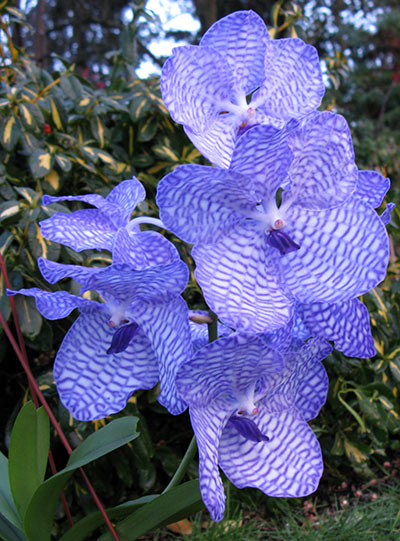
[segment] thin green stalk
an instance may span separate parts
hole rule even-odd
[[[173,477],[165,489],[162,493],[162,495],[179,484],[183,478],[197,450],[197,445],[195,436],[193,436],[191,441],[185,454],[180,464]]]

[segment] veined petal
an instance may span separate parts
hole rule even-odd
[[[267,436],[270,440],[256,443],[246,439],[227,423],[221,437],[219,449],[219,465],[227,476],[238,488],[248,487],[255,487],[272,497],[297,497],[309,495],[316,490],[323,471],[323,465],[320,447],[317,439],[311,429],[294,408],[278,413],[270,413],[267,407],[261,406],[260,413],[253,418],[262,434]]]
[[[274,196],[276,191],[287,177],[290,164],[292,160],[292,153],[287,142],[287,130],[279,130],[271,126],[263,126],[259,125],[251,128],[238,139],[234,151],[230,167],[231,170],[251,178],[259,200]]]
[[[224,110],[222,103],[230,99],[233,86],[233,77],[226,59],[220,53],[208,47],[201,47],[188,45],[173,49],[173,55],[166,62],[163,67],[161,77],[161,89],[163,100],[173,119],[177,122],[188,126],[196,133],[201,133],[209,128],[220,111]]]
[[[293,315],[292,303],[283,293],[279,283],[274,254],[266,245],[265,233],[258,223],[248,220],[233,225],[228,233],[219,236],[213,244],[198,244],[191,250],[196,263],[196,276],[208,305],[220,318],[226,324],[233,327],[239,331],[253,333],[271,331],[285,325]]]
[[[327,111],[314,114],[300,129],[292,131],[288,136],[289,145],[293,153],[293,160],[289,169],[289,174],[291,181],[291,188],[285,195],[285,202],[288,198],[297,205],[316,210],[335,207],[347,200],[356,188],[358,180],[358,170],[354,161],[354,154],[350,131],[346,121],[342,116]]]
[[[86,249],[105,249],[112,250],[113,242],[117,228],[111,219],[99,209],[81,209],[70,214],[58,212],[51,217],[40,222],[41,232],[44,237],[48,239],[65,245],[79,252]]]
[[[144,200],[147,195],[143,186],[137,178],[133,177],[132,179],[122,181],[118,185],[114,187],[106,198],[107,203],[103,209],[114,222],[117,228],[126,225],[138,203]]]
[[[42,198],[42,205],[48,205],[56,202],[65,201],[81,201],[89,204],[97,208],[101,208],[105,203],[105,199],[101,195],[97,194],[89,194],[74,196],[53,196],[45,194]]]
[[[358,176],[358,183],[354,195],[362,199],[374,208],[378,208],[382,204],[383,199],[390,187],[390,179],[385,177],[376,171],[372,170],[366,170],[364,171],[359,171]]]
[[[256,382],[261,379],[267,379],[281,373],[284,368],[284,361],[282,356],[277,350],[271,349],[261,335],[242,335],[237,332],[228,336],[222,337],[198,350],[190,361],[182,365],[177,375],[176,384],[180,393],[189,404],[205,408],[215,400],[219,400],[220,407],[231,414],[238,407],[237,400],[239,395],[245,395],[248,388],[255,387]]]
[[[201,408],[194,406],[189,409],[191,421],[197,442],[199,454],[199,478],[201,495],[204,503],[210,513],[212,520],[219,521],[223,518],[225,507],[225,498],[224,489],[218,468],[218,451],[220,438],[224,427],[228,420],[230,414],[219,408],[218,402],[209,405],[207,408]]]
[[[131,306],[131,313],[135,320],[149,340],[158,359],[159,367],[159,375],[161,390],[158,400],[171,414],[176,415],[182,413],[187,407],[186,403],[177,390],[175,382],[177,372],[180,366],[191,358],[192,352],[188,313],[185,301],[180,297],[171,297],[168,302],[158,302],[145,297]]]
[[[241,175],[218,168],[199,165],[190,164],[179,166],[160,181],[157,192],[157,203],[160,209],[160,217],[164,224],[177,235],[187,242],[212,242],[218,234],[244,218],[249,213],[256,210],[256,200],[252,193],[251,180]]]
[[[159,233],[154,231],[143,231],[139,233],[133,233],[125,228],[120,228],[116,234],[113,252],[113,263],[127,263],[137,270],[143,270],[149,267],[158,266],[172,263],[179,260],[179,254],[174,245]]]
[[[42,257],[39,257],[37,262],[40,271],[43,276],[49,283],[53,284],[66,277],[74,279],[80,284],[84,284],[93,274],[97,273],[101,269],[93,267],[85,267],[77,265],[68,265],[55,262],[46,259]]]
[[[199,134],[195,133],[189,126],[184,126],[184,131],[193,144],[199,151],[204,156],[213,164],[222,168],[228,168],[230,163],[234,147],[237,140],[240,122],[237,116],[231,113],[226,112],[218,115],[212,125],[205,131]]]
[[[81,314],[67,333],[56,356],[54,367],[54,377],[61,401],[76,419],[85,421],[103,418],[124,408],[129,398],[136,390],[152,388],[158,382],[158,369],[157,360],[148,340],[139,328],[133,340],[122,353],[107,354],[106,350],[110,347],[115,330],[109,327],[107,314],[98,310],[88,310]]]
[[[370,325],[368,310],[357,298],[337,304],[317,303],[310,304],[300,303],[296,306],[296,310],[299,314],[305,326],[313,336],[320,336],[334,342],[335,348],[350,357],[366,358],[374,356],[376,353]]]
[[[7,295],[12,296],[18,294],[34,297],[36,302],[36,306],[38,310],[46,319],[53,320],[63,318],[67,316],[76,308],[82,310],[85,306],[95,305],[99,307],[103,306],[93,301],[72,295],[64,291],[50,292],[42,290],[38,288],[32,288],[30,289],[23,289],[16,291],[7,289]]]
[[[205,46],[215,50],[225,57],[232,71],[235,82],[235,86],[247,95],[260,86],[264,69],[266,45],[269,40],[268,32],[264,22],[254,11],[237,11],[226,16],[216,22],[209,28],[200,41],[200,47]]]
[[[304,303],[323,302],[332,303],[346,301],[359,296],[373,288],[384,279],[389,257],[389,244],[386,229],[380,218],[374,210],[358,198],[354,198],[343,206],[318,212],[313,212],[297,206],[291,208],[291,223],[287,228],[287,233],[299,245],[301,249],[279,257],[280,273],[288,290],[296,300]]]
[[[188,278],[188,270],[185,264],[181,260],[171,264],[148,268],[143,270],[136,270],[127,264],[114,264],[104,269],[100,269],[88,279],[81,291],[82,293],[89,290],[96,290],[105,298],[113,298],[127,305],[132,297],[143,299],[160,299],[168,297],[172,294],[178,295],[185,289]]]
[[[284,38],[270,41],[267,47],[265,65],[265,77],[261,87],[254,95],[250,105],[254,103],[254,107],[258,107],[267,114],[288,120],[292,118],[300,118],[316,109],[320,104],[325,91],[317,50],[312,46],[305,43],[300,38]]]

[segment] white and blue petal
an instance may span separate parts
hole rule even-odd
[[[177,390],[175,381],[177,372],[180,366],[190,360],[192,353],[192,349],[187,305],[181,297],[171,297],[168,301],[164,302],[155,299],[143,298],[133,303],[130,308],[130,315],[140,327],[150,342],[158,360],[161,392],[158,398],[159,402],[164,406],[174,415],[182,413],[187,407],[186,403]]]
[[[174,48],[173,55],[166,62],[163,67],[161,77],[161,91],[164,102],[172,117],[175,121],[190,127],[196,133],[200,133],[209,128],[219,113],[225,110],[224,103],[228,101],[232,92],[234,81],[230,68],[225,58],[218,52],[208,47],[190,46]]]
[[[286,230],[290,238],[300,246],[299,250],[282,255],[279,259],[279,274],[284,282],[286,290],[298,301],[306,303],[321,302],[335,303],[345,301],[360,296],[380,283],[385,277],[389,254],[389,245],[387,233],[384,225],[374,210],[358,198],[354,198],[344,205],[332,209],[316,212],[297,206],[291,208],[290,221]]]
[[[392,203],[387,203],[386,207],[384,211],[380,216],[380,218],[382,222],[384,225],[388,225],[390,223],[391,219],[391,213],[396,206],[396,204],[391,202]]]
[[[143,231],[139,233],[133,233],[126,228],[121,228],[116,232],[113,253],[113,263],[127,263],[137,270],[143,270],[150,267],[169,264],[179,260],[179,255],[174,245],[159,233],[155,231]]]
[[[258,414],[254,419],[261,433],[267,436],[269,440],[256,443],[244,437],[229,423],[224,427],[219,447],[219,463],[222,469],[229,479],[239,488],[248,487],[258,488],[268,495],[275,497],[297,497],[309,495],[317,489],[323,470],[323,463],[319,443],[313,432],[295,408],[279,412],[269,412],[267,404],[262,404]]]
[[[272,40],[268,43],[265,62],[265,77],[260,89],[254,95],[250,105],[261,109],[266,114],[287,120],[294,118],[300,118],[316,109],[320,104],[325,91],[317,50],[312,46],[305,43],[299,38],[287,38],[286,39]]]
[[[65,291],[61,291],[51,292],[42,290],[38,288],[32,288],[30,289],[22,289],[18,291],[7,289],[7,295],[12,296],[18,294],[34,297],[38,311],[47,319],[52,320],[63,318],[67,316],[76,308],[81,310],[87,306],[94,305],[98,307],[103,306],[93,301],[69,294]]]
[[[196,277],[201,287],[208,306],[215,312],[224,323],[240,331],[252,333],[272,331],[287,324],[293,314],[292,301],[283,293],[274,255],[266,245],[265,234],[259,223],[249,219],[232,225],[228,234],[218,236],[214,244],[198,244],[191,250],[196,263]]]
[[[355,164],[350,130],[344,117],[330,112],[314,113],[299,129],[291,131],[288,136],[288,142],[293,154],[293,160],[289,169],[289,175],[291,182],[290,190],[285,193],[284,201],[290,200],[291,202],[309,209],[314,209],[318,210],[338,206],[347,200],[355,190],[358,182],[358,170]]]
[[[66,334],[57,354],[54,366],[54,377],[61,401],[76,419],[85,421],[99,419],[122,410],[135,390],[152,388],[158,382],[158,366],[157,359],[148,340],[142,330],[138,329],[133,339],[123,352],[108,354],[106,350],[110,347],[115,330],[108,325],[109,317],[105,312],[97,309],[86,309],[78,318]]]
[[[382,204],[383,199],[390,187],[390,182],[389,178],[385,177],[376,171],[372,170],[363,170],[358,172],[358,180],[356,190],[353,194],[360,198],[370,205],[374,208],[378,208]]]
[[[266,48],[269,37],[264,21],[252,10],[246,11],[236,11],[217,21],[209,28],[200,41],[200,47],[209,47],[217,51],[225,58],[233,74],[235,87],[246,95],[250,93],[260,86],[264,72],[264,63]]]
[[[118,228],[127,224],[137,204],[145,199],[146,195],[144,187],[135,176],[131,179],[122,181],[118,185],[114,187],[105,199],[106,203],[102,210],[108,214]]]
[[[46,259],[40,256],[37,261],[39,270],[43,276],[49,283],[53,284],[66,277],[71,278],[78,282],[80,284],[84,284],[93,274],[97,273],[100,269],[95,267],[85,267],[77,265],[68,265],[55,262]]]
[[[320,336],[334,342],[335,348],[350,357],[366,358],[374,356],[376,352],[370,326],[369,315],[367,308],[357,298],[337,304],[317,303],[310,304],[300,303],[296,306],[296,310],[300,316],[302,321],[312,336]]]
[[[219,168],[190,164],[179,166],[159,182],[157,193],[157,203],[160,209],[160,216],[163,223],[173,232],[187,242],[212,242],[220,232],[225,231],[238,221],[242,221],[246,215],[256,211],[257,199],[252,194],[253,190],[250,178]]]

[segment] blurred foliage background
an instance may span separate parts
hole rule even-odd
[[[391,178],[392,188],[386,200],[397,201],[400,189],[400,10],[397,0],[305,0],[291,1],[239,0],[118,1],[96,0],[35,0],[0,2],[0,249],[14,288],[31,287],[51,288],[38,273],[35,260],[40,256],[65,263],[103,266],[111,261],[110,255],[95,251],[76,252],[42,238],[37,222],[60,210],[68,212],[79,207],[80,203],[41,206],[42,194],[108,193],[117,182],[135,175],[144,183],[148,197],[137,212],[158,216],[154,198],[158,180],[180,163],[206,163],[168,114],[160,97],[158,73],[173,44],[194,43],[216,19],[238,9],[252,9],[263,17],[273,38],[300,36],[319,50],[327,90],[321,109],[330,109],[344,115],[351,126],[359,169],[374,169]],[[325,362],[330,376],[330,391],[326,406],[313,425],[323,448],[327,483],[353,480],[375,475],[377,471],[387,473],[383,464],[394,457],[400,446],[400,308],[399,261],[400,215],[397,209],[388,228],[393,246],[387,281],[363,298],[369,309],[378,354],[372,359],[351,359],[336,352]],[[93,479],[107,506],[164,488],[177,466],[192,435],[187,413],[173,419],[156,401],[157,390],[135,394],[124,413],[139,415],[141,436],[131,444],[98,461]],[[77,443],[102,424],[75,422],[58,401],[51,371],[55,352],[74,317],[49,323],[36,312],[33,298],[16,296],[18,313],[35,375],[69,437]],[[2,331],[0,331],[0,375],[2,383],[0,418],[0,449],[6,453],[10,431],[17,412],[29,394],[26,379]],[[94,505],[77,480],[67,496],[74,512],[87,513]],[[193,278],[185,295],[191,308],[205,307]],[[0,310],[10,320],[10,306],[4,294],[4,279],[0,276]],[[190,248],[173,238],[183,258],[191,267]],[[77,293],[77,284],[67,278],[54,287]],[[65,462],[61,445],[55,461]],[[197,476],[195,464],[188,474]],[[184,23],[190,15],[190,31]]]

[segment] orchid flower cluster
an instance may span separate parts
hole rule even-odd
[[[184,126],[187,136],[214,166],[180,165],[160,181],[156,195],[161,219],[141,216],[130,219],[135,208],[145,197],[144,188],[136,178],[122,182],[105,198],[98,195],[43,197],[44,206],[59,201],[84,201],[95,208],[56,214],[40,223],[43,236],[78,251],[89,249],[110,250],[113,264],[103,269],[61,264],[39,258],[38,265],[45,279],[52,284],[68,276],[81,285],[81,293],[97,291],[97,301],[63,291],[49,292],[34,288],[8,292],[34,296],[38,310],[48,319],[63,318],[76,308],[81,312],[64,339],[55,359],[54,376],[62,403],[79,420],[94,420],[122,410],[133,392],[160,384],[159,402],[176,416],[188,407],[199,450],[199,466],[201,495],[214,520],[223,519],[225,495],[218,468],[238,487],[254,486],[271,496],[305,496],[316,490],[323,470],[320,446],[308,423],[324,405],[329,381],[321,361],[332,352],[330,342],[346,355],[364,358],[375,354],[367,310],[358,298],[384,280],[389,254],[387,228],[392,204],[381,216],[376,213],[389,187],[389,180],[376,172],[357,170],[350,131],[344,118],[332,112],[317,112],[324,90],[316,49],[297,38],[271,40],[262,19],[252,11],[238,11],[214,23],[197,46],[178,47],[162,69],[161,86],[163,99],[173,119]],[[217,340],[209,344],[206,326],[197,322],[202,317],[189,311],[181,295],[188,282],[188,270],[173,244],[158,232],[140,229],[142,223],[167,229],[191,245],[196,267],[195,275],[210,309],[219,317]]]

